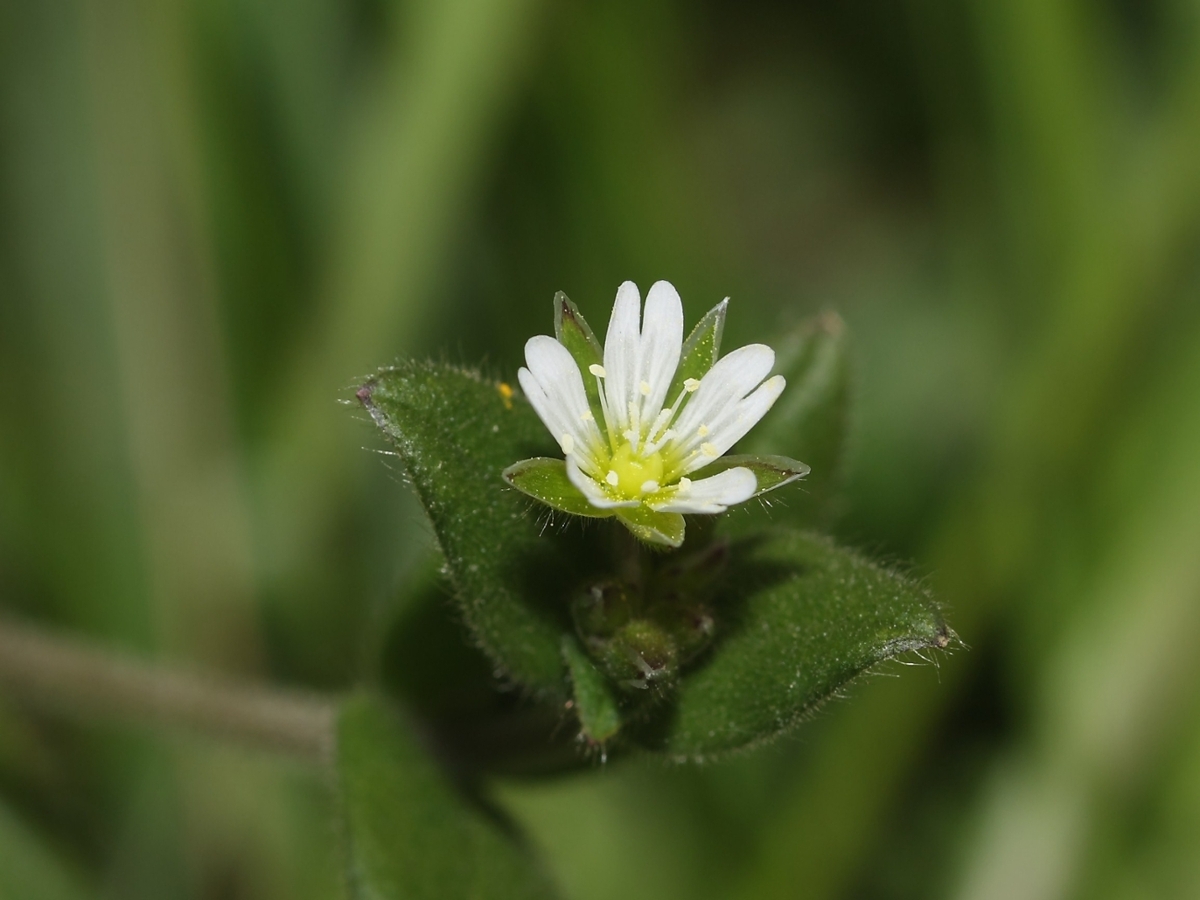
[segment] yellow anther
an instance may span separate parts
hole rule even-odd
[[[715,458],[719,455],[717,449],[713,444],[706,442],[701,445],[702,452],[707,456]]]
[[[698,436],[702,437],[706,437],[710,432],[708,425],[702,424],[698,427],[697,432]]]
[[[564,433],[561,438],[560,444],[564,453],[569,454],[573,451],[575,442],[573,436],[568,433]]]
[[[512,387],[506,383],[502,382],[497,385],[498,392],[506,409],[513,409],[512,399],[514,395],[514,391]]]
[[[649,396],[651,392],[651,386],[649,382],[642,380],[639,387],[640,393],[644,396]]]
[[[594,417],[590,410],[583,412],[580,416],[581,421],[586,422],[593,421]]]
[[[596,364],[591,364],[589,367],[589,372],[599,378],[606,378],[606,372],[602,365]]]
[[[684,388],[686,392],[691,393],[696,391],[700,385],[700,381],[693,378],[687,378],[684,382]]]
[[[619,481],[619,477],[616,471],[610,469],[610,470],[605,477],[605,481],[611,486],[616,487]]]

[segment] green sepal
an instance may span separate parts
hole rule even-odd
[[[744,454],[721,457],[698,473],[698,477],[708,477],[733,468],[741,467],[750,469],[755,475],[758,487],[752,496],[756,497],[804,478],[810,472],[810,467],[806,464],[784,456]]]
[[[673,402],[682,390],[687,379],[700,380],[715,364],[719,356],[720,343],[722,338],[728,302],[728,297],[713,308],[699,321],[683,344],[680,361],[674,381],[667,395],[667,403]]]
[[[615,736],[620,729],[621,721],[619,706],[608,680],[583,650],[574,636],[564,635],[562,645],[563,654],[573,687],[573,706],[580,724],[582,735],[588,742],[602,744]]]
[[[649,544],[677,548],[682,545],[685,533],[685,522],[683,516],[677,513],[656,512],[643,506],[628,508],[620,508],[615,511],[618,518],[635,537]]]
[[[603,365],[603,352],[602,347],[580,311],[564,292],[558,291],[554,299],[554,322],[556,339],[570,352],[581,372],[589,405],[596,422],[604,422],[599,395],[599,381],[589,370],[592,365]]]
[[[521,461],[503,470],[502,475],[508,483],[530,497],[557,510],[571,514],[594,518],[605,518],[613,515],[615,510],[597,508],[590,503],[586,497],[569,479],[564,460],[540,457]]]

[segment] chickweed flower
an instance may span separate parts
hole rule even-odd
[[[782,457],[724,455],[769,411],[786,386],[782,375],[770,376],[776,356],[769,346],[752,343],[718,359],[727,299],[707,314],[684,342],[682,303],[673,285],[660,280],[647,292],[644,313],[638,287],[626,281],[618,290],[603,349],[576,307],[561,293],[555,297],[555,337],[541,335],[530,338],[525,347],[526,366],[517,373],[521,389],[562,450],[565,460],[531,459],[510,466],[503,474],[510,484],[558,510],[591,517],[616,516],[641,540],[676,547],[683,543],[685,514],[713,514],[806,475],[807,465]]]

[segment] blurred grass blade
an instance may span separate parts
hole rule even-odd
[[[0,897],[24,900],[82,900],[95,895],[85,888],[84,881],[58,854],[23,823],[12,810],[0,802]]]
[[[642,731],[643,742],[678,757],[699,758],[760,743],[786,731],[862,672],[885,660],[907,652],[947,647],[953,637],[927,591],[913,582],[823,538],[804,533],[781,531],[741,542],[731,549],[727,591],[717,599],[718,636],[711,654],[682,679],[671,713]]]
[[[319,289],[317,314],[295,354],[285,396],[272,406],[273,442],[260,470],[265,482],[263,508],[270,519],[261,531],[267,569],[274,575],[301,564],[357,469],[350,464],[357,440],[334,405],[339,387],[411,345],[449,246],[486,156],[490,135],[500,121],[517,84],[536,19],[537,0],[452,0],[387,8],[394,25],[381,69],[364,92],[361,118],[352,123],[333,212],[330,257]]]
[[[555,896],[548,881],[505,832],[505,825],[469,805],[419,745],[398,715],[375,698],[361,694],[346,701],[338,726],[337,772],[344,818],[347,869],[354,896],[363,900],[445,900],[450,897],[478,900],[536,900]]]

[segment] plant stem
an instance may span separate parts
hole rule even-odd
[[[322,765],[332,760],[335,707],[333,700],[307,693],[232,682],[144,663],[90,646],[76,639],[54,636],[0,617],[0,684],[14,697],[88,717],[108,717],[183,729],[294,755]]]

